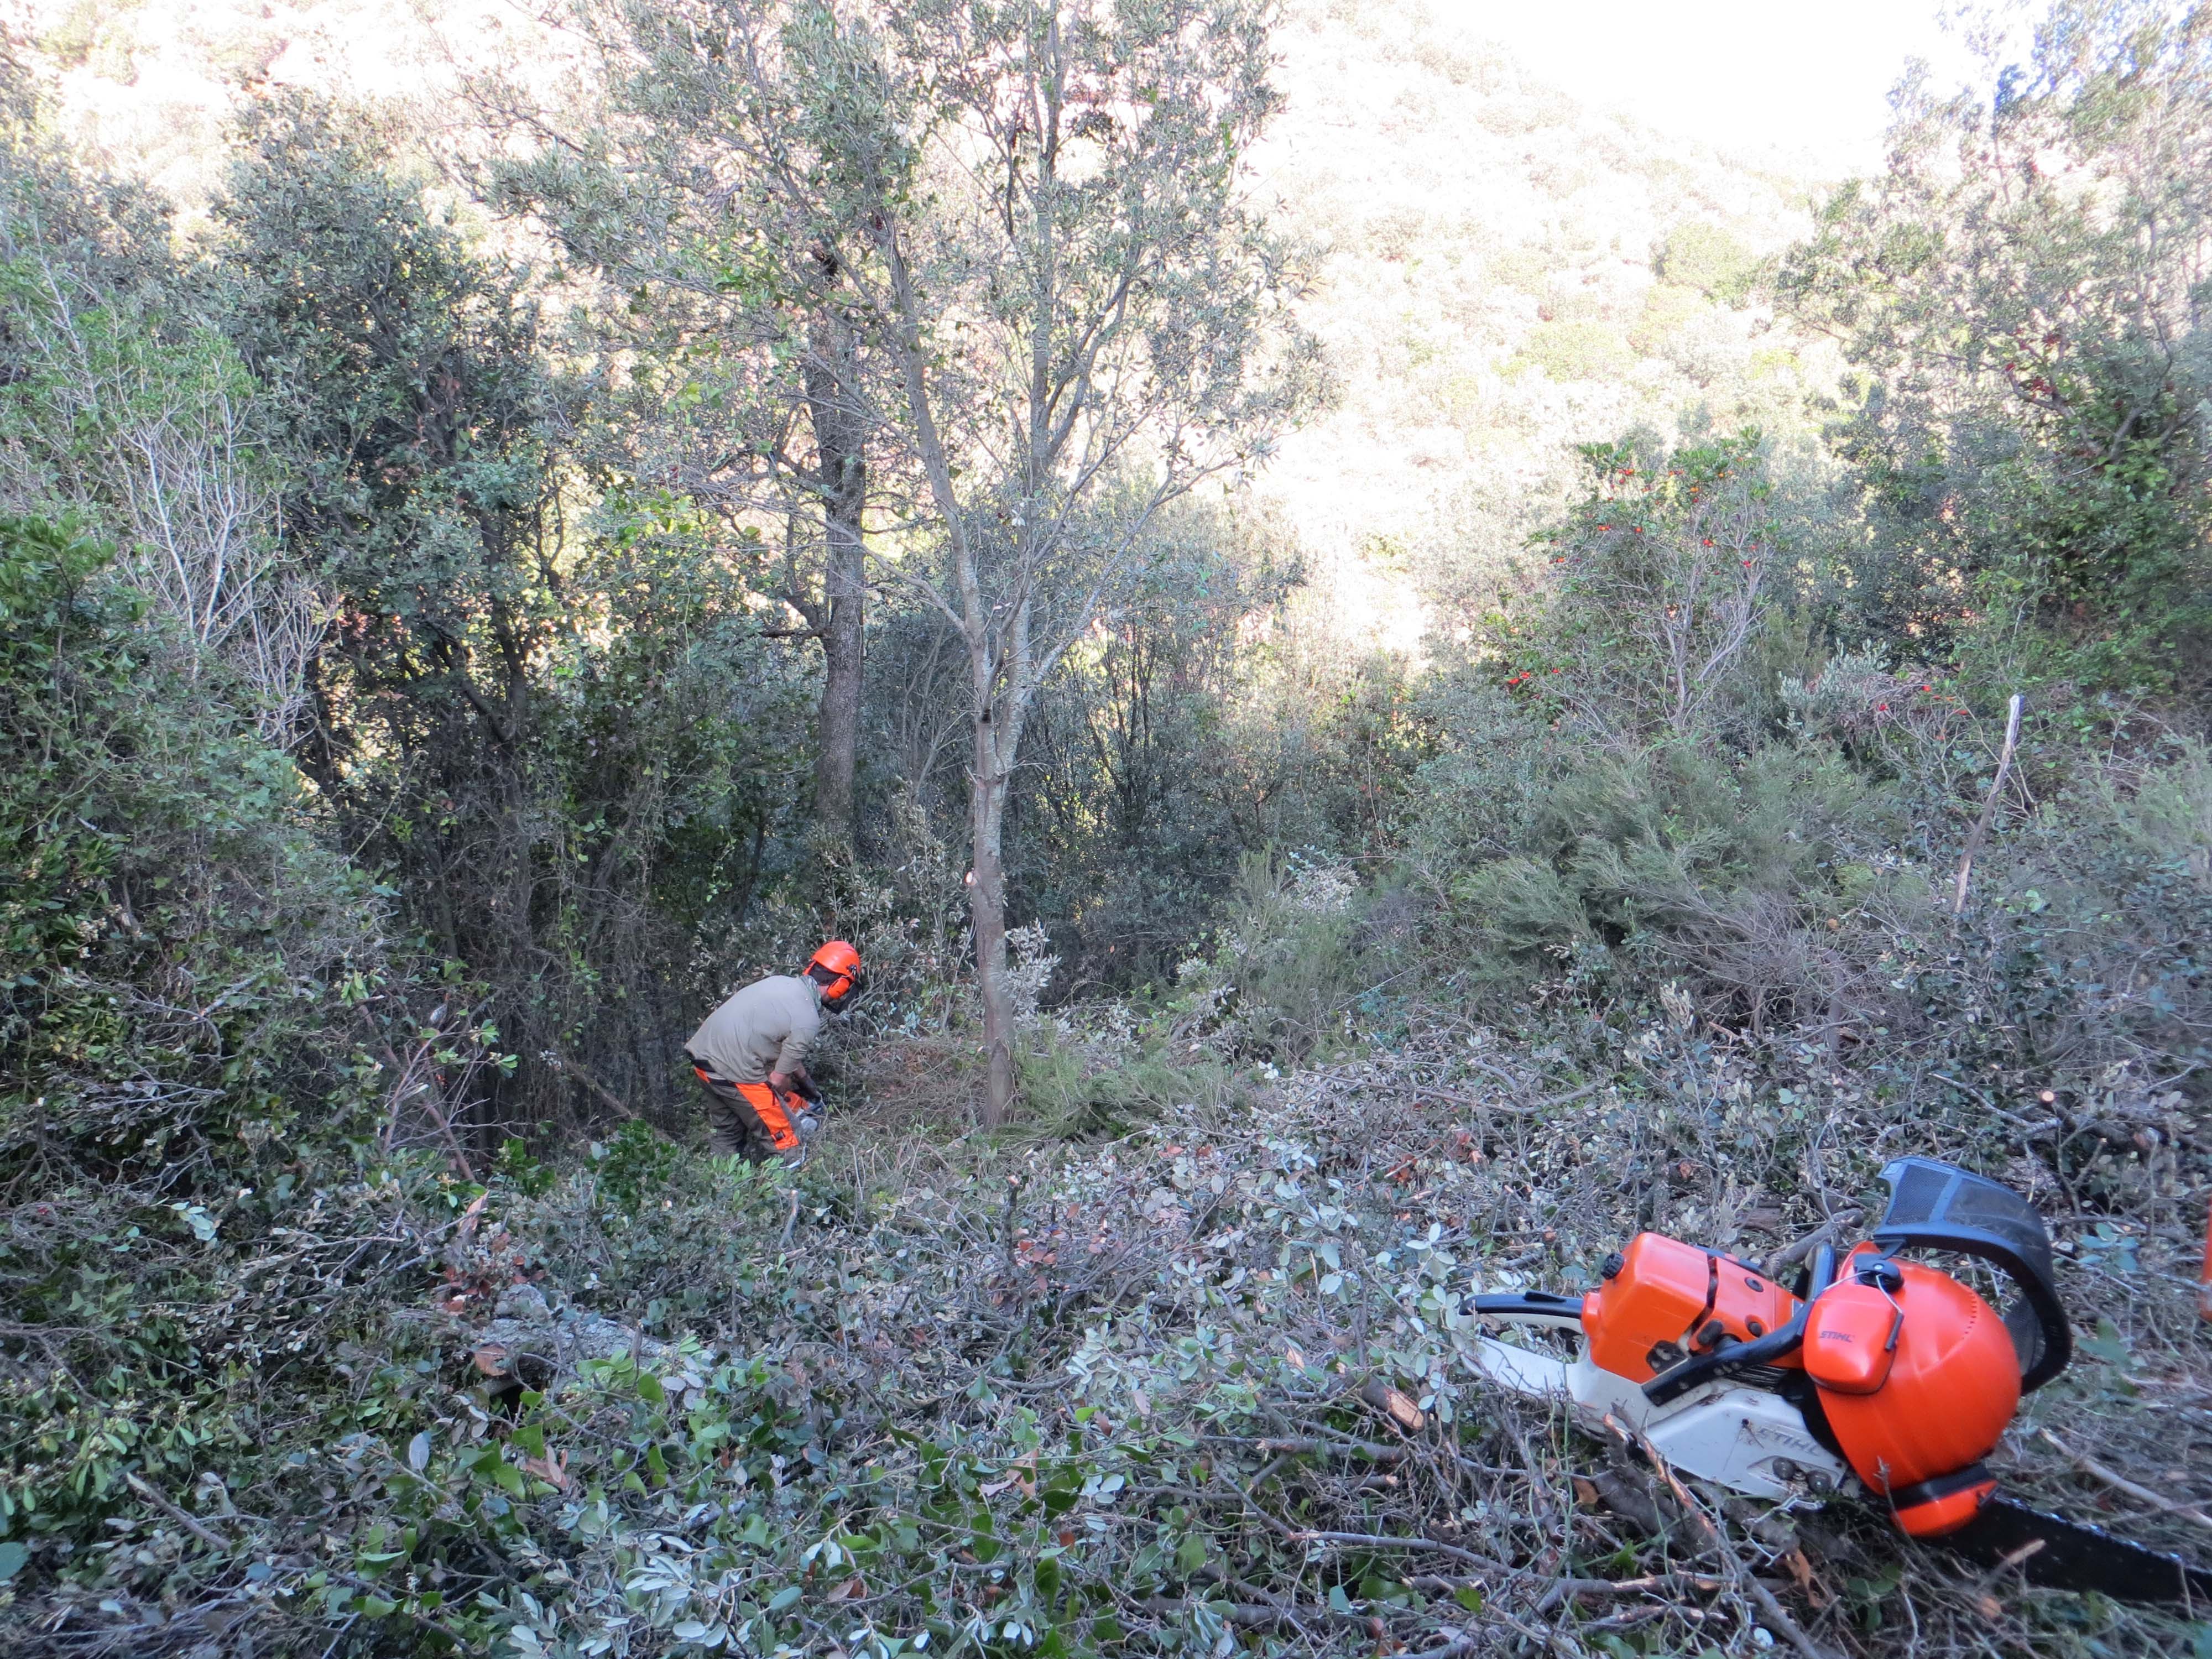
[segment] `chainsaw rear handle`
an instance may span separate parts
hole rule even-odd
[[[1914,1247],[1956,1252],[1986,1262],[2012,1279],[2022,1298],[2002,1316],[2021,1364],[2022,1393],[2031,1392],[2059,1374],[2069,1362],[2074,1343],[2055,1281],[2049,1233],[2039,1213],[2021,1196],[1994,1181],[1936,1160],[1911,1157],[1894,1160],[1880,1172],[1892,1190],[1891,1200],[1873,1238],[1886,1253]]]

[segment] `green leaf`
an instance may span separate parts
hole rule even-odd
[[[1184,1537],[1176,1552],[1176,1559],[1179,1571],[1187,1575],[1195,1572],[1205,1565],[1206,1558],[1206,1540],[1202,1535],[1193,1534]]]
[[[641,1371],[637,1380],[637,1392],[641,1398],[655,1407],[665,1406],[666,1398],[665,1389],[658,1376],[649,1372]]]
[[[14,1578],[27,1562],[29,1556],[27,1547],[19,1541],[9,1540],[0,1543],[0,1583],[4,1583]]]
[[[2094,1336],[2076,1336],[2076,1346],[2096,1359],[2124,1372],[2133,1370],[2132,1356],[2126,1340],[2115,1323],[2107,1316],[2098,1318]]]
[[[767,1605],[770,1613],[780,1612],[790,1607],[799,1600],[803,1591],[800,1587],[793,1585],[780,1589]]]

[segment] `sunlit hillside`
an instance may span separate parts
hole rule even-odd
[[[1254,191],[1310,252],[1316,280],[1305,315],[1327,344],[1340,403],[1288,438],[1261,489],[1280,503],[1306,550],[1317,617],[1346,635],[1417,650],[1425,626],[1417,568],[1423,551],[1513,540],[1518,514],[1550,497],[1571,471],[1570,445],[1642,425],[1662,431],[1798,426],[1808,373],[1798,341],[1748,296],[1755,265],[1804,229],[1812,186],[1588,109],[1567,89],[1534,80],[1470,24],[1416,0],[1297,0],[1276,40],[1285,108],[1255,162]],[[230,112],[258,86],[300,83],[407,109],[426,136],[447,131],[457,66],[541,63],[557,46],[527,9],[490,0],[324,0],[306,5],[216,0],[113,6],[41,0],[42,46],[71,119],[89,143],[194,210],[212,185]]]
[[[1569,444],[1646,424],[1661,431],[1798,422],[1805,377],[1793,337],[1771,332],[1769,314],[1744,301],[1754,264],[1806,228],[1808,184],[1757,172],[1702,148],[1589,112],[1567,90],[1534,82],[1475,33],[1416,0],[1301,4],[1279,37],[1286,108],[1259,166],[1287,220],[1323,252],[1310,317],[1328,342],[1343,389],[1341,408],[1291,439],[1267,486],[1286,501],[1319,565],[1343,586],[1354,613],[1402,644],[1419,634],[1404,551],[1462,536],[1506,501],[1546,495],[1567,469]]]

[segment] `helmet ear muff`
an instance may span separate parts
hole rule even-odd
[[[836,972],[818,963],[810,963],[805,973],[821,988],[823,1000],[833,1004],[842,1000],[852,994],[858,987],[854,975]]]
[[[805,975],[821,988],[823,1000],[835,1004],[858,990],[861,965],[858,953],[850,944],[842,940],[831,940],[817,951],[805,968]]]

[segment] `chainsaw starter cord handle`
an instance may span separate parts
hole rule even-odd
[[[1732,1343],[1712,1352],[1689,1358],[1643,1384],[1643,1392],[1653,1405],[1663,1405],[1702,1385],[1781,1358],[1802,1348],[1812,1304],[1834,1279],[1835,1255],[1832,1248],[1823,1244],[1814,1253],[1801,1306],[1788,1322],[1765,1335],[1747,1342]]]

